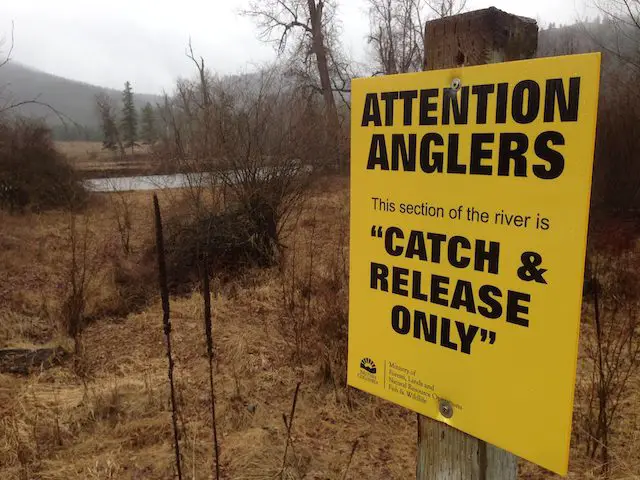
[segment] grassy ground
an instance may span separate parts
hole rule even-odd
[[[416,420],[413,413],[344,386],[344,326],[341,322],[346,306],[345,266],[347,261],[348,217],[346,180],[322,183],[310,195],[302,214],[285,239],[288,257],[283,268],[249,272],[229,284],[214,283],[213,318],[216,355],[216,388],[223,477],[233,479],[271,479],[282,469],[286,429],[281,415],[289,414],[297,381],[301,386],[292,429],[292,442],[284,479],[408,479],[415,475]],[[0,374],[0,479],[172,479],[174,460],[160,305],[156,294],[141,312],[115,315],[124,300],[119,271],[125,262],[114,216],[114,196],[95,196],[85,216],[76,217],[76,228],[88,232],[87,318],[93,319],[82,336],[81,353],[60,366],[24,378]],[[61,333],[59,313],[70,264],[69,215],[59,211],[18,217],[0,213],[0,262],[3,279],[0,285],[0,346],[56,343],[71,346]],[[201,295],[197,292],[171,300],[184,478],[211,478],[212,450],[207,363],[204,344]],[[630,408],[615,435],[615,479],[637,479],[640,462],[639,412]],[[153,237],[150,194],[130,193],[125,198],[132,208],[132,258],[136,258]],[[578,439],[573,445],[570,479],[598,478]],[[526,462],[520,464],[521,479],[556,478]],[[161,192],[160,197],[165,213],[176,207],[175,193]],[[640,405],[640,379],[635,379],[628,405]],[[582,341],[591,335],[586,326]]]
[[[58,150],[66,156],[77,171],[85,178],[97,178],[113,176],[128,176],[161,173],[162,169],[150,154],[148,146],[142,145],[134,147],[133,152],[128,148],[124,157],[107,150],[103,150],[101,142],[81,141],[59,141],[55,143]]]

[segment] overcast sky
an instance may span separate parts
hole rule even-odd
[[[0,35],[8,36],[12,19],[15,24],[14,60],[50,73],[108,87],[121,88],[126,80],[132,81],[135,91],[142,93],[159,93],[164,89],[171,90],[176,78],[192,75],[192,66],[184,54],[190,36],[197,55],[203,56],[209,67],[222,74],[253,70],[257,64],[276,58],[274,50],[257,39],[257,31],[251,19],[239,16],[238,12],[247,4],[245,0],[1,0],[0,5]],[[493,5],[511,13],[536,18],[543,27],[550,22],[568,23],[584,13],[586,0],[469,0],[468,5],[471,10]],[[339,14],[342,24],[342,40],[345,51],[358,61],[366,61],[365,36],[369,27],[365,0],[340,0]]]

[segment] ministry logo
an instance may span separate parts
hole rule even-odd
[[[360,365],[360,370],[358,373],[358,377],[363,380],[369,381],[369,382],[377,384],[378,383],[377,376],[377,368],[375,362],[370,358],[366,357],[361,360]]]
[[[376,374],[377,371],[375,363],[372,359],[368,358],[363,358],[360,363],[360,368],[372,374]]]

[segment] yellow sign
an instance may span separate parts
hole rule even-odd
[[[353,80],[352,87],[350,300],[348,384],[443,422],[558,473],[567,473],[576,366],[599,83],[600,54],[590,54]]]

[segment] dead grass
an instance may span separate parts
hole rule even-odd
[[[249,272],[233,283],[212,283],[213,334],[216,352],[216,393],[223,479],[272,479],[281,469],[286,431],[281,415],[289,412],[296,383],[302,382],[292,434],[292,448],[284,479],[343,479],[355,439],[359,441],[346,479],[406,479],[415,476],[416,414],[354,390],[347,396],[344,386],[327,381],[320,350],[312,343],[317,333],[311,332],[303,345],[303,361],[298,363],[282,296],[282,273],[276,268]],[[77,375],[72,362],[27,378],[0,375],[0,479],[164,479],[173,477],[173,448],[159,297],[148,309],[125,316],[108,316],[89,324],[82,337],[82,378]],[[15,217],[3,214],[0,220],[0,263],[4,275],[0,288],[0,346],[55,341],[57,334],[55,315],[61,266],[65,261],[63,213],[53,213]],[[172,300],[173,343],[179,404],[184,478],[211,479],[213,449],[211,435],[207,358],[202,323],[202,298],[198,292]],[[327,310],[326,280],[331,278],[338,252],[345,251],[348,234],[338,227],[348,217],[346,180],[317,187],[298,222],[285,241],[289,245],[297,245],[299,277],[307,278],[309,237],[314,236],[314,271],[319,272],[307,293],[301,284],[299,293],[312,295],[312,319],[324,317]],[[615,437],[613,478],[636,479],[640,470],[640,409],[630,409]],[[90,225],[106,259],[118,246],[117,230],[107,211],[109,202],[96,200],[89,206]],[[152,234],[150,193],[134,194],[132,246],[135,253]],[[91,293],[89,311],[98,312],[114,297],[109,264],[106,260]],[[596,468],[585,460],[582,445],[576,443],[572,450],[570,479],[595,479]],[[521,462],[520,477],[531,480],[556,478],[527,462]],[[640,379],[635,379],[628,405],[640,405]],[[160,198],[164,209],[169,207],[169,197]]]
[[[68,158],[75,170],[84,178],[97,178],[113,176],[123,176],[162,173],[162,167],[152,156],[149,146],[144,145],[136,146],[132,156],[131,149],[126,150],[124,158],[120,158],[118,154],[102,149],[102,142],[80,141],[56,141],[55,145],[57,150]]]
[[[85,157],[101,155],[108,155],[108,152],[102,149],[102,143],[93,141],[56,141],[55,144],[57,150],[71,159],[81,159]]]
[[[65,277],[71,256],[69,241],[69,212],[53,211],[40,214],[13,215],[0,210],[0,263],[3,277],[0,283],[0,316],[3,320],[0,324],[0,347],[20,343],[47,343],[56,336],[59,322],[60,303],[65,293]],[[126,274],[132,267],[128,264],[117,271],[114,267],[122,261],[117,229],[107,201],[102,195],[94,195],[86,211],[75,215],[80,235],[84,235],[85,220],[89,237],[89,253],[92,264],[86,315],[90,320],[118,310],[123,292],[118,289],[118,274]],[[130,193],[135,209],[133,213],[132,248],[140,253],[151,229],[149,200],[146,195]]]

